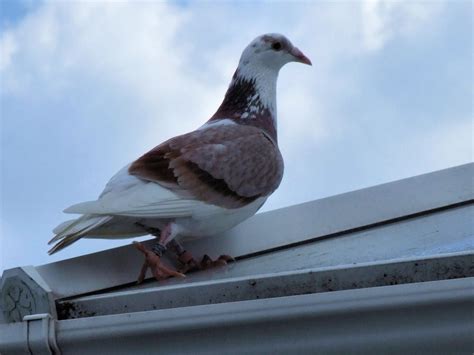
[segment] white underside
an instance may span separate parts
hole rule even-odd
[[[98,200],[80,203],[67,208],[64,212],[82,214],[79,224],[77,219],[65,222],[58,226],[54,231],[61,239],[80,230],[86,231],[81,237],[88,238],[98,238],[113,239],[134,237],[149,234],[137,225],[137,221],[146,226],[161,229],[167,224],[174,221],[177,237],[196,238],[214,235],[229,229],[255,214],[265,201],[266,197],[260,198],[242,208],[228,209],[205,203],[188,196],[182,191],[173,191],[156,183],[143,180],[128,174],[128,165],[115,175],[108,183]]]

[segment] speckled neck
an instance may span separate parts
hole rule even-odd
[[[211,118],[210,121],[225,119],[230,119],[238,124],[251,125],[261,128],[277,143],[276,110],[276,81],[278,73],[274,75],[274,80],[268,77],[268,73],[252,73],[243,72],[238,68],[234,74],[233,78],[222,103],[216,112]]]

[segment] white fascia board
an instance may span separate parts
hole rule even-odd
[[[213,255],[224,253],[237,257],[257,253],[291,244],[295,244],[357,230],[440,209],[467,203],[473,200],[472,177],[474,173],[474,163],[464,165],[327,198],[259,214],[220,236],[206,238],[186,243],[185,247],[197,256],[206,253]],[[143,258],[132,245],[122,247],[36,267],[38,272],[54,292],[57,298],[68,297],[135,282]]]
[[[308,353],[336,354],[427,354],[470,353],[474,350],[472,311],[474,304],[473,278],[460,279],[343,291],[200,306],[57,321],[57,343],[61,351],[70,355],[77,354],[110,353],[117,354],[143,353],[218,354]]]
[[[395,260],[380,263],[372,262],[359,265],[345,265],[316,269],[310,269],[251,276],[229,278],[221,280],[210,280],[185,284],[163,285],[147,288],[118,291],[80,297],[56,302],[59,319],[68,319],[171,308],[177,308],[209,304],[225,303],[256,299],[262,299],[363,288],[443,280],[448,279],[474,277],[474,255],[471,251],[431,257]]]

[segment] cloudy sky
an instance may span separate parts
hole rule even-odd
[[[52,257],[47,256],[47,242],[52,236],[51,229],[67,217],[61,211],[71,204],[96,198],[109,178],[120,168],[167,138],[195,129],[208,119],[220,103],[243,48],[257,35],[268,32],[279,32],[288,36],[313,62],[313,67],[291,64],[282,69],[278,87],[279,143],[287,166],[282,184],[262,210],[270,210],[465,163],[472,161],[472,1],[432,1],[242,2],[63,1],[33,1],[1,0],[0,22],[1,128],[1,203],[0,270],[20,265],[40,264],[84,254],[130,242],[84,240]]]

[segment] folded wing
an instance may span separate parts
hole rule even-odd
[[[158,183],[180,192],[184,191],[197,199],[225,208],[236,208],[244,206],[261,197],[270,195],[278,186],[281,180],[283,172],[283,161],[276,143],[260,129],[252,126],[238,125],[211,127],[207,129],[195,131],[169,140],[153,149],[131,164],[129,173],[142,179]]]

